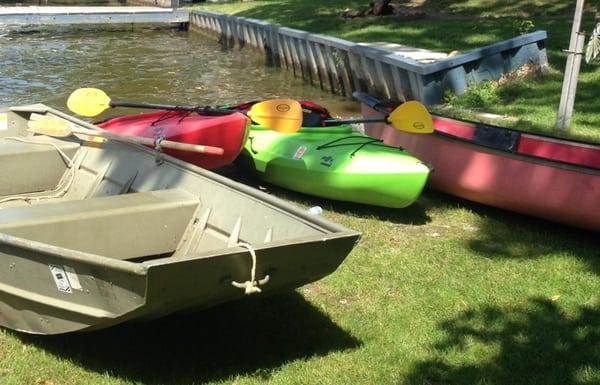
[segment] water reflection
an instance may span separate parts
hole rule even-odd
[[[129,26],[114,30],[72,30],[71,28],[22,32],[0,30],[0,106],[41,102],[65,110],[66,99],[71,91],[80,87],[97,87],[103,89],[114,99],[139,101],[207,105],[234,103],[265,98],[288,97],[313,100],[326,105],[340,115],[357,114],[356,104],[330,94],[303,82],[284,70],[265,67],[265,57],[249,48],[231,50],[223,52],[219,43],[198,33],[165,29],[142,29]],[[123,114],[126,110],[120,109],[110,114]]]

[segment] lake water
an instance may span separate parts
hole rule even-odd
[[[66,98],[74,90],[81,87],[95,87],[105,90],[112,99],[119,100],[181,104],[216,105],[279,97],[314,100],[340,115],[358,115],[358,104],[325,92],[294,77],[289,71],[266,67],[264,57],[250,48],[223,50],[215,40],[196,32],[165,29],[147,29],[129,26],[116,29],[56,28],[49,30],[24,29],[17,30],[0,27],[0,107],[41,102],[66,112]],[[103,117],[131,112],[123,109],[115,109]]]

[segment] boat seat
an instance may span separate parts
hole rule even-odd
[[[23,238],[79,251],[120,259],[130,259],[161,255],[174,252],[199,203],[199,198],[183,190],[170,189],[164,190],[93,198],[81,200],[38,204],[29,206],[11,207],[0,209],[0,232]]]
[[[79,147],[79,143],[53,139],[48,137],[37,136],[25,139],[38,143],[27,143],[4,137],[0,139],[0,197],[19,194],[47,191],[55,189],[67,169],[67,164],[54,145],[61,149],[71,159]],[[40,143],[52,143],[52,145]]]

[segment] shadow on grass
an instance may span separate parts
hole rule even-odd
[[[417,364],[413,369],[407,382],[411,384],[505,384],[586,385],[597,384],[600,379],[600,350],[597,345],[600,340],[600,308],[579,307],[573,316],[565,314],[555,303],[548,300],[535,298],[529,300],[526,305],[508,309],[493,307],[466,311],[455,318],[441,322],[438,327],[445,333],[444,339],[432,347],[432,358]]]
[[[582,260],[593,273],[600,275],[600,241],[597,233],[550,222],[522,216],[518,214],[509,214],[511,218],[506,215],[484,222],[481,226],[478,238],[470,241],[469,246],[475,252],[488,258],[519,258],[523,259],[542,258],[560,253],[570,255],[577,259]]]
[[[357,348],[361,342],[339,327],[326,315],[310,304],[296,292],[264,298],[253,298],[196,313],[177,315],[153,321],[129,323],[101,331],[45,337],[15,334],[22,342],[35,345],[59,357],[71,361],[85,369],[139,383],[150,384],[183,384],[225,380],[240,375],[251,375],[266,379],[283,364],[294,360],[326,355],[331,352]]]
[[[419,200],[407,208],[396,209],[356,203],[337,201],[321,198],[300,193],[281,188],[262,181],[255,176],[251,170],[247,172],[248,166],[242,166],[237,167],[233,166],[226,167],[215,171],[220,174],[239,182],[261,190],[262,191],[293,202],[311,207],[315,206],[319,206],[324,210],[340,214],[344,214],[361,217],[366,217],[397,224],[418,225],[424,225],[432,220],[426,213],[426,206]]]
[[[467,241],[467,245],[475,254],[488,258],[507,258],[522,259],[543,258],[547,256],[555,256],[560,253],[570,255],[584,262],[589,270],[596,274],[600,275],[600,239],[597,233],[564,225],[533,217],[472,202],[429,189],[426,189],[421,199],[428,209],[438,208],[461,207],[478,214],[482,219],[477,225],[478,229],[473,238]]]

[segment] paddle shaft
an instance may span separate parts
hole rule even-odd
[[[77,128],[71,127],[70,131],[75,134],[82,134],[92,136],[96,136],[118,141],[151,146],[155,146],[157,144],[155,139],[149,138],[125,135],[112,133],[105,131],[99,131],[83,128]],[[161,147],[177,150],[201,153],[211,155],[224,155],[224,149],[219,147],[200,145],[170,141],[166,140],[163,140],[159,143]]]
[[[386,117],[375,117],[371,118],[367,118],[347,119],[327,119],[322,122],[327,126],[327,125],[331,126],[347,124],[370,123],[389,123]]]
[[[219,114],[231,114],[240,111],[236,110],[215,108],[209,107],[178,105],[161,104],[149,103],[131,102],[123,101],[115,101],[111,100],[109,104],[110,107],[127,107],[131,108],[154,109],[185,111]]]

